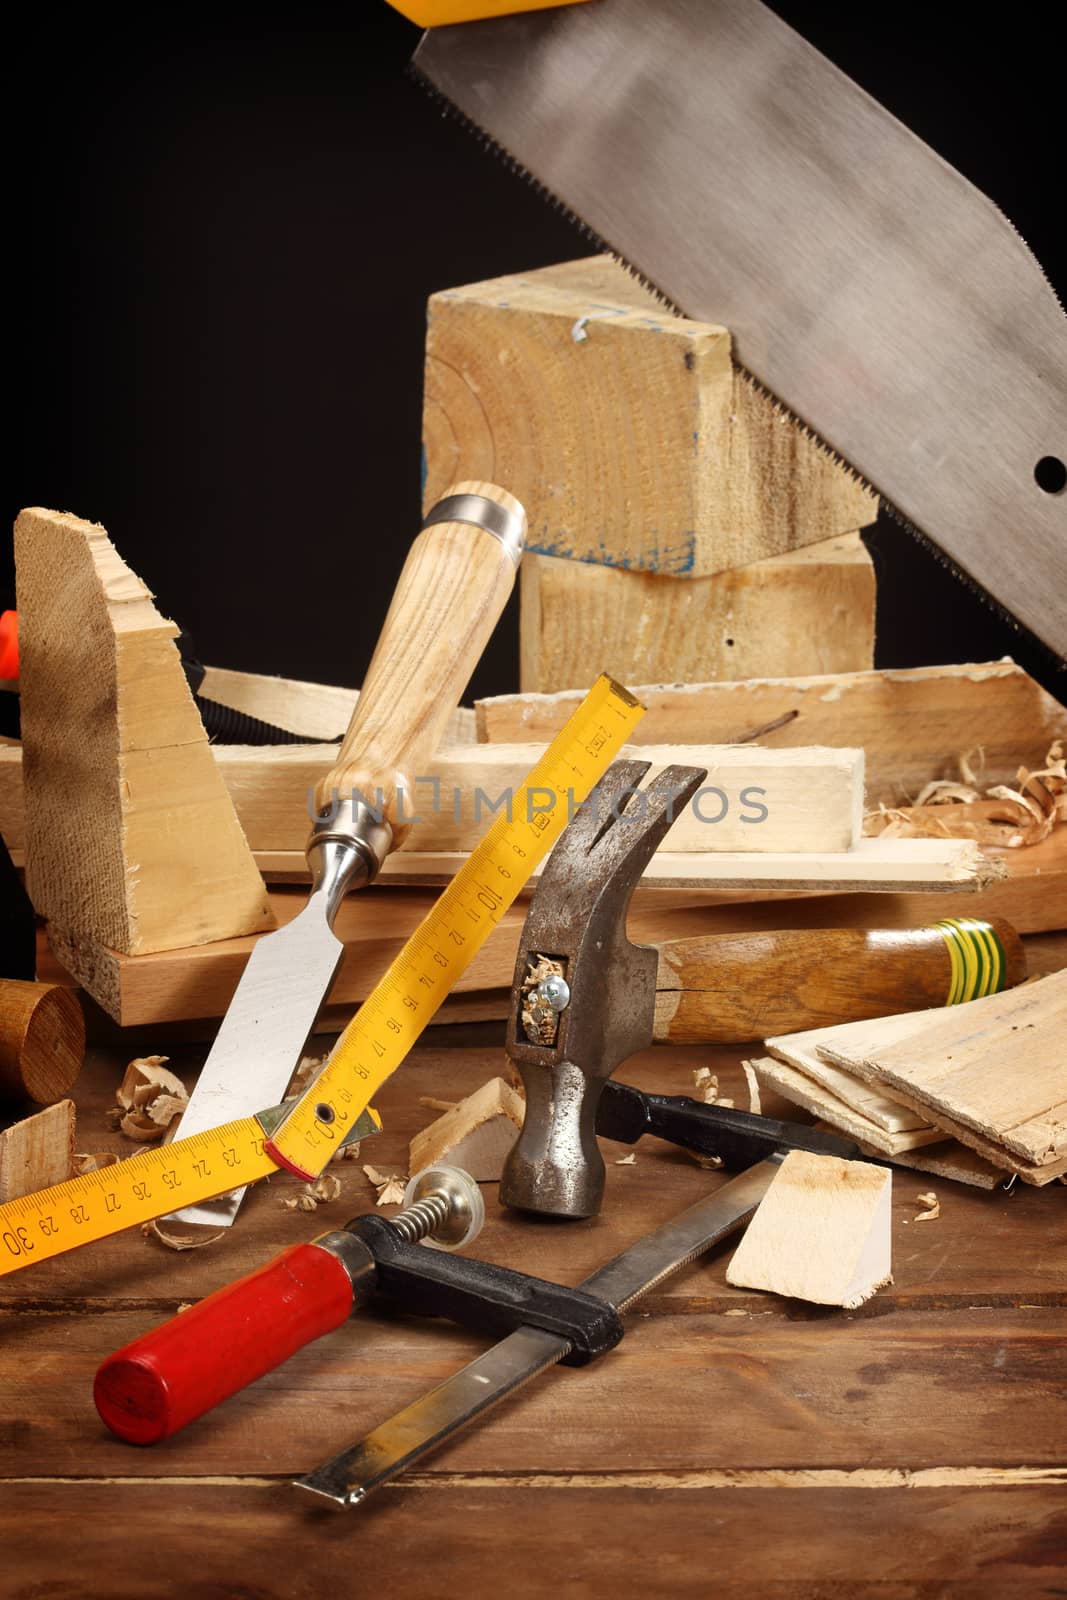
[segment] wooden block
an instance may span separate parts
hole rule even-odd
[[[594,639],[596,666],[626,684],[729,681],[756,676],[851,672],[874,667],[875,569],[857,532],[712,576],[688,579],[527,554],[521,568],[520,681],[522,690],[550,692],[588,685]]]
[[[797,1151],[788,1153],[727,1268],[727,1281],[736,1286],[756,1288],[820,1304],[855,1308],[892,1280],[891,1255],[891,1172],[883,1167]]]
[[[75,1109],[73,1101],[64,1099],[5,1129],[0,1134],[0,1204],[65,1181],[72,1176],[74,1151]]]
[[[874,520],[876,499],[732,365],[728,331],[675,316],[610,258],[603,256],[443,291],[429,300],[423,420],[426,508],[457,478],[494,476],[510,486],[529,512],[528,551],[689,577],[725,571],[854,530]]]
[[[462,1168],[478,1181],[499,1181],[505,1161],[522,1127],[525,1109],[523,1097],[502,1078],[496,1076],[411,1138],[409,1171],[413,1174],[440,1163],[447,1163]]]
[[[21,663],[21,709],[26,827],[27,885],[37,911],[70,938],[97,942],[127,953],[141,953],[235,936],[273,926],[266,895],[192,700],[175,645],[176,627],[157,613],[148,590],[119,557],[103,528],[69,515],[36,509],[20,513],[15,528]]]
[[[1041,1167],[1067,1160],[1067,972],[1060,971],[1014,990],[941,1011],[913,1013],[903,1027],[899,1018],[853,1025],[857,1032],[824,1040],[818,1048],[827,1060],[916,1104],[939,1122],[945,1116],[1029,1166]]]
[[[632,734],[631,743],[740,743],[752,738],[773,749],[815,744],[859,746],[865,750],[868,806],[904,804],[932,779],[958,776],[957,756],[981,747],[985,762],[983,782],[1014,784],[1017,766],[1040,764],[1054,738],[1067,739],[1067,710],[1012,661],[715,683],[627,684],[648,710]],[[549,741],[581,701],[581,691],[570,690],[551,695],[520,694],[477,701],[478,739],[486,742]]]

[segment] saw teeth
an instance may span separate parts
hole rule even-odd
[[[903,528],[991,610],[1017,634],[1026,638],[1058,673],[1067,671],[1067,662],[1018,622],[1014,616],[956,563],[939,546],[892,503],[881,491],[744,365],[735,359],[734,369],[778,409],[833,462],[874,495],[890,517]],[[572,211],[568,205],[503,146],[455,105],[412,61],[405,71],[435,102],[486,149],[539,194],[558,213],[574,226],[580,235],[599,250],[608,253],[670,313],[680,317],[688,315],[668,294]],[[1025,247],[1055,295],[1055,290],[1023,235],[999,209],[995,207]]]

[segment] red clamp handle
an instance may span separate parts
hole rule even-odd
[[[354,1310],[353,1284],[342,1262],[328,1250],[308,1242],[289,1248],[265,1266],[224,1287],[106,1359],[95,1376],[94,1399],[101,1418],[112,1432],[130,1443],[151,1444],[168,1437],[289,1358],[297,1350],[341,1325]]]

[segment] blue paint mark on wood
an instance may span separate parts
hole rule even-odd
[[[601,540],[596,546],[576,549],[567,536],[545,527],[528,535],[526,549],[533,553],[626,570],[641,570],[660,574],[683,575],[693,571],[695,564],[695,532],[690,530],[659,539],[651,529],[653,541],[638,551],[623,555],[611,549]]]

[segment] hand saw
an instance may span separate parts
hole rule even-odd
[[[322,777],[315,794],[316,821],[306,850],[313,883],[305,909],[286,927],[257,941],[181,1121],[185,1139],[251,1115],[261,1106],[281,1100],[315,1018],[340,966],[345,949],[331,927],[346,890],[372,882],[386,856],[402,842],[414,813],[414,786],[432,755],[511,592],[526,533],[525,511],[508,492],[486,483],[457,484],[428,514],[407,558],[336,764]],[[232,1224],[244,1191],[238,1190],[175,1214],[184,1222],[219,1227]]]
[[[1062,658],[1067,649],[1067,321],[1035,258],[992,203],[758,0],[604,0],[594,4],[435,29],[414,56],[415,70],[537,183],[685,315],[729,327],[740,366],[882,496],[893,513]]]

